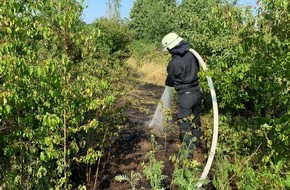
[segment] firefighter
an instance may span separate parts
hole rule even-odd
[[[163,37],[161,44],[163,51],[169,52],[172,56],[170,61],[167,67],[167,77],[165,82],[165,86],[174,87],[178,95],[178,122],[180,125],[180,139],[183,144],[187,146],[191,145],[189,148],[189,157],[192,156],[195,147],[199,145],[202,134],[201,129],[201,118],[202,96],[201,90],[198,81],[199,64],[197,58],[189,51],[190,45],[186,40],[179,36],[175,33],[170,33]]]

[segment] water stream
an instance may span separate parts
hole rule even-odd
[[[159,102],[157,107],[154,113],[154,115],[152,119],[149,123],[149,127],[153,128],[156,134],[160,135],[163,134],[164,130],[163,124],[164,120],[164,114],[165,110],[171,109],[171,105],[173,89],[172,87],[166,86],[161,98],[160,102]]]

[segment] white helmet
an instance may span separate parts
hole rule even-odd
[[[167,51],[168,49],[170,50],[172,49],[180,43],[180,42],[184,39],[180,37],[175,33],[170,33],[168,34],[163,38],[161,43],[163,51]]]

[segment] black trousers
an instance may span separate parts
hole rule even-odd
[[[188,145],[190,141],[194,139],[196,140],[194,144],[198,143],[202,134],[200,127],[201,127],[201,114],[202,98],[202,94],[200,90],[196,90],[196,91],[184,93],[178,95],[178,117],[180,125],[180,138],[181,142],[185,142]],[[193,119],[190,119],[190,116],[194,116]]]

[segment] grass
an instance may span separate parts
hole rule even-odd
[[[142,82],[147,83],[154,84],[160,86],[165,86],[165,80],[167,75],[166,70],[166,69],[168,62],[168,57],[164,55],[164,56],[157,57],[156,59],[152,60],[152,59],[148,61],[143,59],[141,63],[135,58],[131,58],[127,60],[128,65],[137,70],[138,76],[138,80]]]

